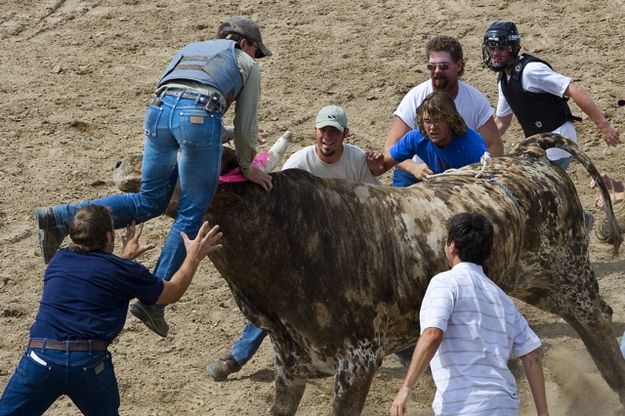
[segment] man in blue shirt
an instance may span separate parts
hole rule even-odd
[[[428,165],[426,169],[418,168],[411,172],[418,180],[426,180],[428,175],[441,173],[448,169],[456,169],[470,164],[479,162],[481,157],[487,150],[482,137],[476,132],[468,128],[456,109],[454,102],[447,94],[440,92],[433,92],[426,97],[417,111],[418,128],[407,133],[391,148],[384,155],[383,159],[374,173],[379,174],[383,173],[402,161],[410,159],[416,155]]]
[[[473,163],[479,162],[483,154],[488,151],[481,136],[475,131],[468,128],[464,120],[457,111],[454,101],[447,93],[436,91],[426,96],[417,110],[417,128],[410,131],[403,136],[382,156],[377,154],[369,158],[376,160],[377,164],[373,164],[372,171],[375,175],[380,175],[399,163],[411,159],[416,155],[428,166],[423,168],[421,164],[413,163],[407,166],[407,172],[414,176],[418,181],[426,180],[429,175],[441,173],[449,169],[457,169]],[[396,354],[401,364],[406,368],[409,364],[414,348],[410,347]]]
[[[196,238],[191,241],[183,231],[181,235],[186,251],[186,259],[169,282],[157,278],[142,265],[131,260],[154,246],[139,244],[142,226],[135,230],[134,222],[128,227],[121,257],[113,255],[115,235],[112,215],[106,207],[99,205],[89,205],[78,210],[68,228],[72,244],[69,248],[58,251],[46,269],[40,307],[30,332],[30,338],[26,351],[0,399],[0,415],[42,415],[60,395],[68,395],[84,415],[117,415],[120,402],[118,388],[108,346],[124,327],[130,299],[137,298],[146,305],[175,303],[187,289],[200,262],[208,253],[221,247],[217,242],[222,236],[216,225],[209,232],[207,223],[203,224]]]

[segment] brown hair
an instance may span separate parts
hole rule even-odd
[[[464,60],[462,47],[458,40],[449,36],[442,35],[440,36],[436,36],[427,42],[425,48],[426,59],[429,60],[431,52],[448,52],[455,63],[461,60],[466,63]],[[463,64],[459,72],[459,76],[462,76],[464,72],[464,66]]]
[[[417,123],[420,130],[425,136],[426,132],[424,125],[424,115],[427,114],[430,119],[447,123],[455,135],[460,135],[465,133],[468,128],[465,122],[458,112],[454,102],[450,96],[446,93],[437,91],[429,94],[423,101],[417,110]]]
[[[77,251],[84,252],[90,252],[104,249],[107,241],[106,236],[106,232],[114,232],[112,224],[112,216],[108,207],[97,205],[88,205],[78,210],[69,225],[69,235],[72,241],[71,248]]]

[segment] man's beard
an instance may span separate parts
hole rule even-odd
[[[432,86],[434,90],[444,90],[448,87],[449,83],[449,80],[445,77],[441,78],[432,78]]]
[[[333,156],[336,152],[336,149],[334,148],[326,148],[322,145],[319,147],[320,153],[327,157]]]

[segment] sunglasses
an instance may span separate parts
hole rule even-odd
[[[426,67],[427,67],[428,70],[433,71],[437,69],[437,68],[443,71],[445,71],[449,68],[449,64],[445,63],[440,64],[436,64],[428,63]]]

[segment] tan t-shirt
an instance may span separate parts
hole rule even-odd
[[[340,159],[334,163],[327,163],[319,159],[315,150],[315,145],[308,146],[296,152],[287,160],[283,166],[282,170],[295,168],[304,170],[315,176],[325,178],[344,179],[355,182],[360,182],[374,184],[381,184],[380,180],[376,177],[372,175],[366,161],[365,152],[361,149],[355,146],[348,144],[344,144],[344,149]]]

